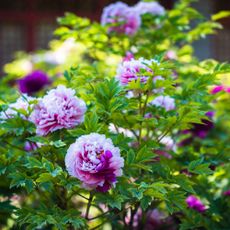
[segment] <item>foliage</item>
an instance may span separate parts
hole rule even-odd
[[[167,11],[165,15],[157,16],[149,14],[142,15],[142,25],[135,35],[130,37],[123,34],[107,33],[107,29],[96,22],[68,13],[58,20],[60,27],[54,32],[60,39],[53,41],[50,50],[21,55],[5,67],[6,76],[1,79],[0,110],[3,115],[20,94],[17,88],[17,79],[22,77],[32,69],[40,69],[48,73],[53,83],[34,95],[38,97],[43,96],[47,90],[61,84],[76,90],[76,95],[86,102],[87,106],[84,122],[75,128],[58,130],[44,137],[36,136],[35,127],[30,121],[24,119],[22,115],[29,115],[33,111],[16,110],[14,116],[0,121],[0,226],[15,229],[99,229],[107,223],[114,229],[136,229],[133,224],[136,217],[140,228],[147,222],[149,211],[157,209],[174,220],[173,225],[181,229],[226,229],[230,226],[229,217],[230,204],[228,196],[222,194],[230,188],[229,138],[230,116],[229,104],[230,94],[225,92],[210,95],[210,89],[230,74],[230,65],[212,60],[199,61],[193,55],[192,42],[215,32],[222,26],[216,20],[228,16],[230,12],[223,12],[213,15],[208,21],[197,11],[190,6],[192,1],[182,0],[176,3],[173,9]],[[68,148],[78,137],[95,132],[104,134],[119,148],[125,161],[123,175],[119,177],[115,187],[103,194],[94,190],[90,191],[82,187],[79,180],[68,175],[65,166],[64,159]],[[142,57],[156,60],[147,66],[154,75],[144,70],[142,74],[150,76],[144,85],[140,80],[130,82],[126,87],[120,84],[115,76],[117,67],[127,51],[131,51],[136,59]],[[162,94],[163,87],[163,94],[175,99],[176,109],[169,111],[149,103]],[[201,198],[207,208],[204,214],[188,208],[185,200],[190,193]],[[213,121],[214,125],[203,139],[186,130],[192,130],[195,124],[202,124],[205,118]],[[62,63],[55,59],[51,63],[47,58],[47,54],[56,58],[68,38],[71,44]],[[25,145],[26,141],[30,144],[39,143],[39,148],[26,150]],[[167,57],[167,51],[175,51],[176,57],[172,59]],[[214,118],[208,118],[205,114],[209,111],[216,111]],[[163,76],[164,80],[154,80],[154,76]],[[23,63],[31,65],[28,70]],[[188,144],[182,144],[183,140],[188,140]],[[170,147],[166,138],[173,143]],[[133,93],[132,97],[127,96],[129,92]],[[142,214],[137,216],[140,209]]]

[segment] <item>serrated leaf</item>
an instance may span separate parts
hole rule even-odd
[[[141,162],[148,161],[148,160],[153,158],[154,154],[153,154],[152,150],[151,150],[146,146],[145,146],[139,150],[136,156],[135,161],[135,162],[139,163]]]
[[[51,174],[49,173],[43,173],[40,175],[39,176],[36,181],[36,182],[40,183],[49,182],[53,180],[53,178]]]

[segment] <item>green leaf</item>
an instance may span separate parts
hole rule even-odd
[[[54,145],[56,148],[60,148],[66,146],[65,142],[61,141],[63,140],[59,140],[57,141],[53,141],[55,142],[51,141],[50,144],[50,145]]]
[[[133,150],[131,149],[130,149],[127,154],[127,164],[129,164],[133,163],[135,158],[135,154]]]
[[[136,156],[135,161],[136,162],[138,163],[147,161],[153,158],[154,156],[153,152],[146,146],[145,146],[139,150]]]
[[[26,167],[30,169],[31,168],[43,168],[43,166],[41,162],[35,158],[33,157],[28,157],[27,160],[28,161],[25,165]]]
[[[40,174],[36,181],[36,182],[40,183],[49,182],[53,180],[53,178],[51,174],[49,173],[44,173]]]
[[[230,11],[221,11],[211,16],[211,19],[215,21],[216,21],[223,18],[228,17],[230,16]]]
[[[140,204],[142,209],[145,210],[147,210],[148,206],[151,204],[152,198],[149,196],[144,196],[143,199],[142,198]]]
[[[213,172],[209,167],[210,164],[208,163],[202,164],[203,160],[204,159],[201,159],[193,161],[189,164],[188,169],[189,171],[193,173],[200,174],[204,174],[209,175],[207,174],[212,174]]]
[[[188,178],[188,177],[182,174],[180,175],[178,175],[173,178],[174,179],[173,181],[181,187],[181,188],[190,193],[195,193],[195,191],[193,189],[192,184],[193,184]]]

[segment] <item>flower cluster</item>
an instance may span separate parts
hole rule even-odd
[[[164,96],[163,95],[156,97],[152,102],[151,100],[150,104],[155,106],[164,108],[167,111],[174,110],[176,108],[175,103],[175,102],[174,98],[168,97],[170,96]]]
[[[108,32],[110,32],[114,31],[118,33],[124,33],[128,35],[132,35],[136,33],[139,28],[141,24],[141,19],[139,15],[137,14],[133,14],[133,12],[130,7],[129,8],[127,4],[121,2],[117,2],[113,4],[111,4],[103,9],[103,13],[101,19],[101,24],[104,25],[110,25]]]
[[[137,59],[137,60],[132,58],[131,60],[122,62],[118,67],[116,75],[116,77],[121,84],[123,85],[127,85],[129,82],[138,80],[139,78],[140,80],[140,82],[144,83],[147,81],[148,77],[147,75],[144,75],[140,72],[148,72],[149,74],[153,74],[152,70],[147,66],[152,64],[150,63],[157,62],[153,59],[149,60],[142,58]]]
[[[142,15],[148,13],[154,15],[163,15],[165,14],[165,10],[164,7],[163,7],[157,2],[145,2],[142,1],[138,2],[134,7],[134,11],[135,9],[136,13]]]
[[[20,114],[20,117],[24,118],[22,119],[27,119],[29,114],[29,110],[31,110],[33,106],[33,105],[29,103],[35,100],[35,98],[28,96],[25,94],[23,95],[17,99],[17,101],[13,103],[8,106],[8,109],[3,112],[0,113],[0,118],[1,120],[5,120],[11,118],[12,118],[18,114],[19,112]],[[21,110],[23,110],[27,115],[20,113],[20,109]]]
[[[71,89],[65,87],[60,85],[55,89],[50,90],[47,95],[43,97],[35,107],[31,115],[30,119],[36,126],[36,131],[38,135],[46,135],[50,132],[53,132],[59,129],[68,128],[72,128],[78,125],[84,121],[84,114],[86,111],[86,105],[84,101],[80,99],[75,96],[75,90]]]
[[[101,19],[101,23],[103,26],[108,25],[109,25],[108,32],[112,32],[113,31],[119,33],[124,33],[128,35],[134,35],[138,30],[141,25],[141,15],[148,13],[155,15],[163,15],[165,12],[164,8],[158,3],[156,2],[140,2],[134,6],[130,7],[126,4],[121,2],[117,2],[112,4],[111,4],[104,8],[103,11]]]
[[[187,129],[182,131],[183,134],[190,134],[191,136],[181,141],[178,145],[180,146],[184,146],[190,144],[195,137],[202,139],[206,138],[209,132],[214,128],[214,124],[212,120],[211,120],[205,119],[201,119],[202,124],[198,123],[192,123],[192,127],[191,129]],[[205,114],[209,119],[210,119],[214,116],[214,112],[212,111],[210,111]]]
[[[196,197],[192,195],[191,195],[187,197],[186,202],[189,208],[190,208],[202,213],[203,212],[207,209],[206,208],[204,204]]]
[[[18,84],[20,92],[30,94],[34,93],[42,89],[44,86],[49,84],[50,82],[50,81],[47,75],[43,72],[39,70],[37,70],[27,75],[23,78],[19,80],[18,79]]]
[[[230,190],[228,190],[223,193],[225,196],[230,196]]]
[[[221,92],[225,92],[230,93],[230,87],[223,85],[218,85],[214,87],[211,89],[211,94],[215,94]]]
[[[96,133],[92,133],[88,135],[84,135],[77,139],[69,148],[66,155],[65,160],[66,167],[70,175],[74,176],[83,182],[83,186],[88,189],[92,189],[96,188],[97,191],[104,192],[108,191],[116,182],[116,177],[121,176],[122,174],[122,169],[121,169],[124,165],[124,159],[120,156],[120,152],[119,148],[115,147],[112,142],[111,139],[107,138],[103,135]]]

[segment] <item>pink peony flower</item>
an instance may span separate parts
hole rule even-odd
[[[213,89],[212,87],[211,94],[215,94],[220,92],[224,90],[226,88],[222,85],[219,85],[215,86]]]
[[[203,212],[207,209],[206,208],[204,204],[196,197],[192,195],[191,195],[187,197],[186,202],[189,208],[190,208],[202,213]]]
[[[84,121],[84,114],[86,111],[86,105],[84,101],[80,99],[75,96],[75,90],[67,88],[61,85],[54,89],[50,90],[47,95],[43,97],[35,107],[31,115],[30,119],[36,126],[36,133],[43,136],[47,135],[49,132],[53,132],[60,129],[67,128],[72,128],[78,125]]]
[[[97,191],[104,192],[108,191],[116,182],[116,177],[121,176],[122,174],[122,169],[121,169],[124,165],[124,159],[120,156],[120,152],[119,148],[115,147],[112,142],[111,139],[107,138],[103,135],[96,133],[90,133],[92,134],[82,136],[76,140],[76,142],[71,145],[68,150],[65,159],[65,163],[67,170],[71,176],[78,178],[79,180],[83,182],[83,186],[87,189],[96,189]]]
[[[144,14],[149,13],[155,15],[163,15],[165,14],[165,10],[164,7],[163,7],[157,2],[145,2],[141,1],[137,3],[134,7],[135,12],[141,15]]]
[[[131,61],[129,60],[134,59],[134,57],[133,53],[128,51],[127,53],[126,51],[126,55],[123,59],[123,61]]]
[[[20,111],[18,112],[18,110],[23,110],[26,114],[29,114],[29,112],[28,110],[32,109],[33,105],[29,103],[35,100],[35,98],[28,96],[25,94],[22,95],[22,96],[18,98],[16,102],[9,105],[7,110],[3,112],[0,113],[0,120],[5,120],[11,118],[12,118],[18,114],[19,113],[21,118],[26,119],[27,119],[27,115],[20,113]]]
[[[226,87],[225,92],[229,93],[230,95],[230,87]]]
[[[168,50],[166,53],[165,58],[168,60],[177,60],[178,57],[177,56],[176,52],[173,50]]]
[[[108,25],[110,25],[108,32],[110,32],[114,31],[118,33],[124,33],[128,35],[134,35],[137,31],[139,28],[141,24],[141,20],[140,16],[133,11],[133,9],[126,4],[121,2],[117,2],[109,5],[103,9],[103,11],[101,19],[101,23],[103,26]]]
[[[162,107],[165,108],[166,111],[174,110],[176,106],[175,105],[175,100],[172,98],[168,96],[164,96],[162,95],[157,97],[152,101],[149,103],[152,105],[154,105],[158,107]]]
[[[144,83],[147,81],[148,77],[149,76],[144,76],[140,74],[142,70],[143,71],[146,71],[150,73],[152,73],[152,70],[147,66],[149,65],[153,62],[157,62],[154,60],[147,60],[143,58],[139,58],[138,60],[132,59],[129,61],[125,61],[121,63],[118,67],[116,77],[122,85],[127,85],[129,82],[134,81],[140,79],[141,82]]]

